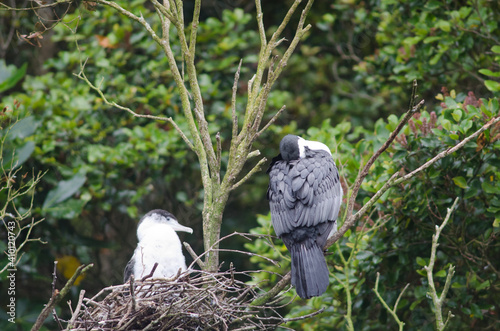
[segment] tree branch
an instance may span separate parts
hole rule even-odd
[[[37,10],[46,8],[55,7],[62,4],[71,4],[76,0],[60,0],[53,3],[40,5],[39,6],[25,7],[21,8],[11,7],[5,4],[0,2],[0,11],[24,11]]]
[[[120,105],[115,102],[111,102],[107,99],[102,90],[98,87],[94,85],[89,81],[84,72],[85,63],[81,64],[81,69],[79,73],[74,75],[80,79],[86,82],[89,87],[97,92],[105,103],[110,106],[126,111],[135,117],[146,118],[156,120],[169,122],[174,127],[181,137],[191,150],[194,150],[194,146],[184,133],[176,123],[172,117],[163,117],[151,115],[143,114],[139,114],[135,112],[129,108]]]
[[[428,292],[432,299],[434,307],[434,313],[436,317],[436,327],[438,331],[443,331],[449,319],[454,315],[449,314],[446,322],[443,321],[442,310],[442,305],[449,289],[454,272],[454,266],[450,265],[447,276],[446,283],[440,296],[438,296],[435,286],[433,275],[433,270],[436,258],[436,252],[440,235],[442,231],[447,224],[452,214],[458,203],[459,199],[457,196],[451,208],[448,208],[446,216],[441,226],[436,225],[435,229],[435,233],[432,238],[432,243],[430,260],[428,266],[423,266],[427,273],[427,277],[429,285],[429,292]]]
[[[73,275],[67,282],[61,291],[55,290],[52,295],[52,296],[38,317],[35,323],[31,329],[31,331],[36,331],[40,329],[54,307],[59,303],[61,299],[67,295],[77,278],[82,274],[86,272],[93,267],[93,263],[88,265],[80,265],[77,269]]]
[[[279,110],[269,121],[261,130],[257,132],[255,137],[257,138],[272,125],[286,108],[286,107],[284,104]]]
[[[346,212],[348,222],[349,229],[352,224],[349,225],[349,221],[351,217],[354,205],[360,188],[362,183],[368,174],[369,170],[374,163],[385,150],[389,147],[400,132],[414,114],[420,110],[424,103],[424,100],[420,101],[417,106],[413,107],[413,101],[416,96],[417,81],[414,80],[412,88],[412,93],[410,99],[410,106],[405,115],[394,130],[386,141],[372,156],[366,164],[356,179],[348,204]],[[342,233],[342,229],[338,231]],[[342,227],[344,228],[345,223]]]
[[[263,164],[268,161],[267,160],[266,158],[262,158],[243,178],[232,186],[231,189],[232,190],[236,189],[237,188],[249,179],[252,175],[258,171],[260,171],[262,164]]]
[[[272,289],[258,297],[250,304],[253,306],[262,306],[264,305],[270,300],[279,294],[281,291],[283,289],[288,285],[291,279],[291,272],[289,271]]]

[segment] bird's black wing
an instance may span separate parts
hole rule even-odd
[[[308,150],[305,158],[288,162],[281,160],[275,162],[269,170],[270,182],[267,195],[270,202],[273,226],[278,236],[289,233],[294,229],[300,227],[313,227],[329,221],[333,222],[337,219],[343,193],[340,183],[338,171],[330,154],[325,151],[314,151]],[[328,226],[325,230],[332,227]]]
[[[122,282],[126,283],[129,279],[130,277],[133,273],[134,263],[135,265],[134,259],[134,255],[127,264],[124,270],[124,281]]]

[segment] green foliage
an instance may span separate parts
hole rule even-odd
[[[427,278],[423,267],[429,263],[430,243],[436,225],[440,225],[455,197],[460,197],[460,204],[441,236],[434,278],[442,287],[449,264],[456,266],[456,273],[452,280],[452,287],[444,306],[445,314],[449,309],[456,316],[449,322],[450,329],[494,327],[497,323],[494,318],[497,308],[495,289],[499,284],[496,257],[500,252],[497,243],[500,232],[497,221],[500,216],[498,178],[500,174],[500,128],[498,124],[455,153],[442,159],[423,173],[392,189],[382,196],[369,216],[364,217],[353,231],[349,230],[327,257],[331,273],[331,285],[326,294],[318,298],[298,302],[289,312],[290,317],[312,312],[323,306],[330,310],[317,319],[289,324],[291,328],[312,329],[346,328],[344,317],[346,313],[346,288],[352,298],[352,317],[355,329],[398,328],[372,293],[377,271],[381,274],[381,292],[391,307],[406,283],[411,283],[398,306],[398,313],[406,328],[412,330],[432,330],[433,313],[431,303],[426,294],[428,290]],[[415,115],[390,149],[379,158],[362,186],[358,201],[362,204],[387,181],[390,175],[399,170],[409,173],[440,152],[452,147],[500,113],[497,99],[477,99],[473,93],[444,96],[444,102],[434,111]],[[326,120],[321,127],[308,129],[308,138],[321,140],[328,143],[341,170],[341,176],[351,185],[361,164],[365,164],[372,150],[376,150],[400,120],[392,115],[387,121],[377,121],[373,132],[357,128],[353,130],[345,123],[332,127]],[[276,250],[258,241],[245,246],[250,250],[278,260],[286,271],[289,267],[286,250],[279,240],[275,242]],[[253,229],[255,233],[270,234],[270,216],[259,217],[260,227]],[[256,259],[261,269],[277,271],[265,263]],[[277,251],[286,257],[277,256]]]
[[[24,248],[19,296],[31,300],[19,300],[26,324],[50,296],[52,261],[70,256],[83,263],[100,261],[80,286],[91,292],[121,280],[121,273],[135,245],[135,222],[145,211],[160,207],[171,211],[196,232],[189,242],[198,253],[202,251],[200,214],[203,195],[196,158],[169,124],[134,118],[116,109],[109,109],[93,91],[73,76],[84,61],[87,76],[112,100],[142,114],[173,116],[185,132],[187,127],[179,115],[180,102],[167,61],[159,48],[140,26],[101,6],[94,12],[80,7],[72,9],[64,21],[43,37],[54,42],[53,55],[42,66],[33,61],[39,49],[10,48],[5,58],[8,64],[0,68],[0,92],[10,92],[0,100],[1,126],[5,127],[9,119],[24,118],[11,130],[3,163],[10,163],[12,154],[23,169],[49,170],[34,197],[34,216],[47,218],[32,233],[51,244],[34,243]],[[276,154],[280,137],[290,132],[329,144],[346,185],[352,185],[360,168],[397,125],[401,111],[407,107],[408,86],[414,78],[419,78],[420,90],[432,110],[432,101],[442,86],[474,93],[467,95],[443,90],[438,100],[444,105],[413,119],[394,145],[373,166],[358,195],[358,204],[366,202],[397,170],[410,171],[440,151],[448,149],[498,113],[498,99],[475,99],[498,93],[499,35],[500,8],[496,1],[455,2],[383,1],[315,2],[308,22],[313,26],[307,40],[300,43],[300,51],[291,57],[279,86],[271,92],[266,120],[285,103],[288,109],[255,145],[268,159]],[[324,315],[290,325],[298,329],[345,329],[346,287],[352,292],[354,329],[382,329],[396,327],[372,293],[377,270],[381,272],[380,291],[391,306],[406,283],[412,284],[399,304],[398,313],[409,329],[431,329],[432,316],[423,264],[427,263],[431,234],[457,195],[462,202],[443,234],[435,277],[439,281],[450,263],[457,267],[446,308],[455,313],[450,329],[494,326],[498,310],[493,297],[498,291],[498,247],[494,245],[500,226],[498,126],[487,131],[460,151],[447,157],[410,182],[383,194],[371,215],[346,234],[339,246],[330,248],[331,289],[322,297],[293,303],[289,313],[294,317],[326,306]],[[238,62],[243,59],[237,98],[238,113],[246,106],[243,101],[260,46],[254,15],[236,9],[220,11],[218,17],[206,17],[199,25],[196,62],[210,133],[220,132],[223,142],[231,133],[231,89]],[[261,172],[235,192],[226,210],[223,233],[247,230],[258,222],[257,233],[273,234],[269,216],[257,216],[269,210],[264,199],[267,177]],[[254,258],[250,261],[265,269],[281,273],[289,268],[287,249],[277,239],[273,250],[263,241],[254,241],[246,247],[281,262],[280,268]],[[266,28],[280,23],[285,13],[283,3],[263,2]],[[20,11],[19,16],[8,14],[8,25],[18,27],[21,35],[33,30],[36,17]],[[123,1],[136,13],[141,13],[155,31],[162,30],[148,3]],[[172,32],[173,51],[180,61],[180,45]],[[251,262],[237,259],[236,268],[242,271]],[[381,220],[388,221],[384,227],[372,228]],[[241,242],[226,242],[227,246],[241,247]],[[271,286],[277,280],[266,275]],[[70,300],[77,302],[76,288]],[[294,31],[285,31],[288,40]]]
[[[0,93],[4,92],[13,87],[23,78],[26,73],[27,63],[24,63],[20,68],[16,68],[16,67],[12,65],[8,66],[5,64],[5,60],[0,60]]]
[[[487,79],[486,81],[485,79],[485,85],[488,89],[489,90],[493,92],[500,92],[500,83],[497,81],[491,79]],[[488,69],[480,69],[479,72],[484,75],[488,76],[492,78],[496,78],[500,77],[500,72],[497,71],[493,72],[492,70]],[[496,45],[491,48],[491,52],[495,54],[495,58],[494,58],[497,65],[500,64],[500,45]]]
[[[22,264],[23,278],[18,280],[19,297],[29,297],[32,303],[28,307],[34,311],[50,297],[53,260],[71,258],[77,264],[101,261],[81,283],[79,287],[99,289],[111,283],[121,282],[123,269],[131,255],[136,243],[135,228],[138,218],[151,209],[164,208],[174,213],[183,223],[196,229],[195,236],[189,240],[195,251],[202,252],[201,214],[203,193],[195,154],[189,151],[175,130],[168,124],[132,117],[127,113],[108,108],[88,87],[72,75],[80,70],[80,61],[86,62],[86,72],[90,79],[101,85],[108,98],[132,108],[139,113],[176,117],[177,124],[187,133],[187,128],[180,115],[180,101],[166,60],[155,44],[138,25],[123,24],[123,19],[109,8],[97,12],[77,11],[65,17],[66,25],[60,24],[54,28],[53,40],[64,46],[58,55],[45,63],[46,75],[24,77],[21,92],[14,93],[1,99],[2,125],[11,118],[26,117],[14,127],[9,137],[16,145],[6,145],[8,157],[16,147],[16,161],[28,167],[49,170],[35,195],[33,213],[47,220],[32,231],[51,245],[37,243],[24,247]],[[233,76],[241,57],[246,61],[242,71],[243,76],[256,59],[248,51],[259,40],[256,32],[245,28],[252,17],[241,10],[225,12],[221,20],[211,19],[201,22],[197,49],[199,53],[200,82],[206,101],[207,117],[216,116],[222,120],[209,129],[230,136],[230,105]],[[142,13],[156,30],[160,28],[151,11]],[[65,282],[65,275],[74,271],[61,269],[58,284]],[[70,299],[76,303],[78,291],[75,287]],[[133,10],[142,10],[142,2],[135,2]],[[75,35],[69,31],[77,27]]]

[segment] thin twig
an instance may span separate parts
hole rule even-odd
[[[196,262],[199,266],[202,269],[206,268],[205,267],[204,263],[194,251],[190,245],[186,242],[183,242],[184,246],[193,259],[193,264],[196,260]],[[190,265],[189,269],[191,269],[193,265]]]
[[[76,0],[59,0],[59,1],[52,3],[48,4],[44,4],[37,6],[17,8],[15,7],[11,7],[3,3],[0,3],[1,9],[0,7],[0,11],[28,11],[41,9],[59,6],[59,5],[64,4],[70,4],[74,2]]]
[[[158,266],[158,262],[155,262],[155,263],[150,273],[142,278],[141,281],[145,281],[146,279],[151,278],[154,274],[154,273]]]
[[[55,290],[50,299],[38,317],[30,331],[36,331],[40,329],[52,310],[69,291],[74,284],[77,278],[88,270],[93,267],[93,263],[88,265],[80,265],[72,276],[67,282],[61,291]]]
[[[130,277],[130,289],[132,304],[132,312],[135,312],[136,310],[136,303],[135,292],[135,288],[134,284],[135,278],[133,274]]]
[[[399,330],[402,331],[404,327],[405,323],[400,320],[396,313],[398,305],[399,302],[403,294],[406,290],[410,284],[408,283],[401,292],[398,297],[396,301],[393,309],[391,309],[382,297],[378,291],[378,287],[380,274],[378,271],[377,274],[375,286],[373,290],[378,298],[379,300],[389,313],[391,314],[398,325],[399,326]]]
[[[353,225],[349,223],[357,196],[362,183],[368,174],[369,170],[374,163],[379,157],[392,143],[397,136],[413,115],[421,109],[424,103],[424,100],[420,101],[414,108],[413,105],[414,98],[415,100],[417,83],[415,79],[412,88],[412,93],[410,99],[410,106],[402,120],[398,124],[397,126],[382,146],[376,151],[365,165],[360,173],[356,179],[347,207],[346,213],[347,217],[346,217],[349,228]],[[338,232],[342,232],[344,225]]]
[[[247,181],[252,175],[258,171],[260,171],[261,167],[267,160],[266,158],[262,158],[243,178],[232,186],[232,187],[229,189],[234,190]]]
[[[410,173],[402,177],[395,181],[394,185],[397,185],[413,177],[420,172],[426,169],[439,160],[452,153],[453,153],[461,148],[470,141],[476,138],[480,134],[488,129],[492,126],[499,122],[500,122],[500,116],[498,116],[493,118],[484,125],[474,133],[468,137],[464,139],[459,143],[453,147],[443,151],[427,162],[421,166]]]
[[[89,81],[84,72],[85,63],[81,65],[81,71],[77,74],[73,74],[77,77],[81,79],[87,83],[87,85],[98,93],[104,102],[106,104],[113,107],[126,111],[135,117],[152,119],[156,120],[169,122],[174,127],[181,137],[191,150],[194,150],[194,146],[177,124],[172,117],[165,117],[157,116],[146,114],[139,114],[129,108],[120,105],[115,102],[111,102],[107,99],[102,90],[98,87],[94,85]]]
[[[285,323],[288,322],[294,321],[301,320],[315,316],[324,312],[325,308],[324,307],[316,311],[309,314],[304,315],[292,318],[284,318],[283,320]]]
[[[284,104],[279,110],[269,121],[261,130],[256,133],[256,138],[258,137],[272,125],[286,108],[286,107]]]
[[[271,299],[278,295],[281,290],[285,288],[289,283],[291,279],[291,273],[290,271],[285,275],[283,277],[273,288],[262,295],[257,297],[256,299],[252,301],[251,305],[254,306],[260,306],[264,305]]]
[[[76,307],[75,310],[72,315],[71,319],[68,324],[67,329],[71,329],[73,325],[74,325],[82,306],[85,293],[85,290],[81,290],[79,295],[79,299]]]

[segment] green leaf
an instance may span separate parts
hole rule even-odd
[[[452,114],[453,119],[457,122],[459,122],[462,116],[462,114],[463,114],[461,109],[455,109]]]
[[[19,68],[15,69],[5,78],[0,82],[0,93],[1,93],[13,87],[25,76],[27,67],[27,63],[25,63]]]
[[[446,277],[446,272],[445,270],[441,270],[439,271],[434,275],[437,277],[442,277],[440,278],[445,277]]]
[[[44,215],[50,214],[52,218],[59,219],[72,219],[76,217],[81,214],[83,208],[87,201],[82,200],[78,199],[69,199],[54,206],[43,210]]]
[[[457,289],[459,288],[463,288],[466,286],[458,282],[454,282],[451,286],[451,288]]]
[[[38,125],[36,124],[38,124],[33,116],[29,116],[20,120],[12,126],[11,130],[8,134],[8,139],[10,140],[17,139],[15,138],[23,139],[32,135],[35,131]]]
[[[438,61],[439,61],[443,54],[444,53],[440,53],[436,54],[430,59],[429,64],[432,65],[436,65]]]
[[[500,72],[494,72],[488,69],[480,69],[479,72],[480,73],[484,75],[485,75],[493,77],[500,77]]]
[[[492,47],[491,50],[495,53],[500,54],[500,46],[496,45]]]
[[[420,257],[417,257],[416,260],[417,264],[421,266],[422,266],[422,267],[427,265],[427,263],[425,259]]]
[[[457,134],[453,133],[452,132],[449,136],[451,139],[458,140],[459,138],[459,136]]]
[[[425,43],[423,44],[428,44],[433,42],[436,41],[440,40],[443,38],[440,36],[433,36],[425,38],[423,42]]]
[[[466,134],[471,127],[472,127],[473,123],[471,120],[466,120],[468,121],[463,122],[460,127],[460,131],[464,134]]]
[[[423,299],[421,299],[414,301],[410,306],[410,310],[413,311],[417,305],[419,305],[422,300]]]
[[[415,271],[420,275],[425,277],[427,274],[427,272],[423,269],[419,269]]]
[[[448,131],[452,130],[451,129],[451,122],[449,120],[443,119],[442,122],[443,128],[447,130]]]
[[[3,153],[7,156],[2,159],[2,166],[8,169],[13,169],[18,167],[22,165],[32,154],[35,149],[35,143],[32,141],[28,141],[21,147],[16,149],[14,155],[11,152]]]
[[[468,187],[465,178],[461,176],[457,176],[459,177],[454,177],[453,180],[455,184],[455,185],[459,186],[459,187],[464,189]]]
[[[83,185],[86,180],[86,176],[79,173],[70,179],[66,181],[60,181],[57,187],[50,191],[44,201],[42,209],[47,209],[67,199],[77,192]]]
[[[442,31],[446,32],[450,32],[451,30],[451,26],[450,22],[442,20],[441,20],[437,22],[436,26],[442,30]]]
[[[484,192],[491,194],[500,194],[500,189],[497,185],[493,185],[486,181],[483,181],[481,185]]]
[[[485,85],[489,91],[496,92],[500,91],[500,83],[497,82],[492,80],[485,80]]]

